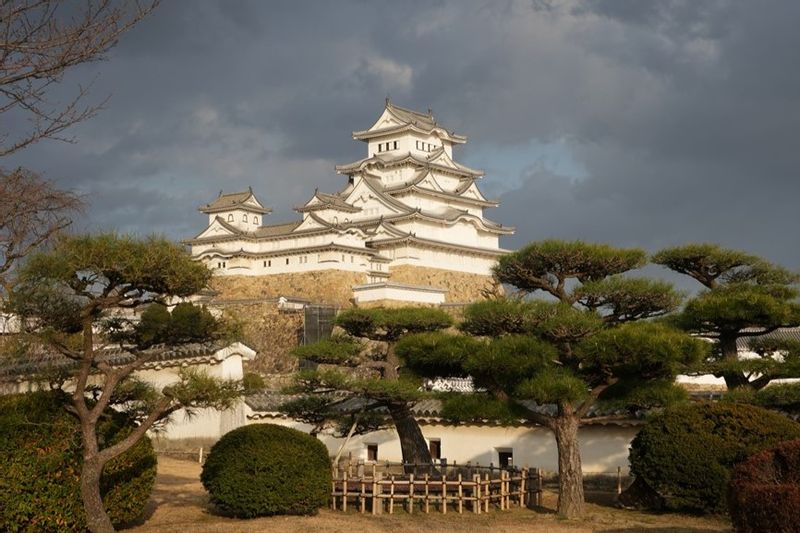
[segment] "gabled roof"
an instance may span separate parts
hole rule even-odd
[[[388,168],[407,164],[411,164],[420,168],[435,169],[444,172],[452,173],[465,178],[474,178],[484,176],[484,171],[470,168],[455,162],[447,156],[441,157],[444,152],[441,148],[425,158],[421,158],[411,152],[394,156],[387,154],[378,154],[347,164],[335,166],[337,173],[351,175],[362,171],[371,166],[377,166],[381,168]],[[441,163],[436,160],[442,159]]]
[[[300,212],[305,212],[326,209],[334,209],[340,211],[348,212],[352,213],[361,211],[361,208],[356,207],[347,203],[344,198],[338,195],[321,193],[316,190],[314,195],[304,206],[295,207],[295,211]]]
[[[268,214],[272,210],[264,207],[255,196],[250,187],[247,191],[223,194],[222,190],[214,201],[199,207],[199,211],[209,214],[236,209],[240,209],[261,214]]]
[[[421,185],[431,171],[426,169],[417,173],[411,180],[384,188],[384,192],[391,195],[409,192],[416,192],[444,199],[450,199],[487,207],[493,207],[499,205],[499,202],[495,200],[488,200],[478,191],[478,197],[463,196],[463,194],[474,184],[474,180],[469,180],[458,186],[453,192],[429,188]]]
[[[384,110],[374,125],[367,130],[353,131],[353,138],[360,140],[366,140],[377,137],[389,135],[411,130],[427,135],[435,132],[439,137],[455,143],[466,143],[466,137],[447,130],[439,125],[430,110],[426,114],[392,104],[387,97]],[[389,125],[384,124],[389,121]]]

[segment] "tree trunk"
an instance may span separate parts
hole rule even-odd
[[[722,362],[726,363],[730,362],[734,362],[738,360],[738,352],[735,334],[721,334],[718,341],[721,354],[722,354]],[[740,371],[727,370],[722,372],[722,376],[726,383],[728,390],[740,388],[750,385],[747,377]]]
[[[114,532],[115,530],[105,510],[100,491],[100,480],[103,468],[101,464],[96,457],[90,458],[85,455],[81,473],[81,491],[86,517],[87,528],[94,533],[103,533]]]
[[[421,431],[418,423],[411,412],[409,406],[405,403],[391,403],[388,407],[392,419],[396,428],[400,442],[403,460],[404,463],[417,464],[431,464],[432,460],[427,443]],[[407,473],[413,473],[413,467],[406,466]]]
[[[557,444],[559,471],[559,494],[557,506],[557,512],[559,516],[570,519],[582,516],[584,511],[584,496],[581,460],[578,436],[579,419],[570,405],[559,405],[559,415],[554,419],[553,430]]]

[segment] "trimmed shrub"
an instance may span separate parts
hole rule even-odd
[[[65,393],[58,392],[39,392],[0,397],[0,503],[0,521],[5,531],[57,531],[85,529],[85,517],[80,490],[80,477],[82,454],[79,423],[63,409],[69,400]],[[101,492],[107,512],[115,525],[122,525],[135,519],[141,514],[153,488],[156,472],[156,457],[149,439],[145,437],[130,450],[106,465],[101,480]],[[124,438],[133,427],[123,414],[116,413],[102,421],[97,429],[104,447]]]
[[[331,486],[331,464],[327,448],[317,439],[297,430],[272,424],[257,424],[241,427],[226,434],[212,447],[202,471],[201,481],[210,494],[212,503],[225,513],[242,518],[287,514],[314,514],[329,501]]]
[[[707,403],[674,407],[652,417],[632,442],[629,458],[633,475],[641,479],[663,498],[667,508],[706,512],[724,512],[727,508],[726,496],[732,469],[738,463],[754,453],[786,440],[800,438],[800,425],[779,414],[758,407],[740,404]]]
[[[729,504],[730,514],[736,531],[743,533],[770,532],[787,533],[800,531],[800,452],[800,440],[793,440],[756,454],[734,468],[729,495]]]

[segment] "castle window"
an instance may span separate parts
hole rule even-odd
[[[352,255],[350,255],[350,259],[351,263],[354,263],[354,256]]]
[[[242,221],[246,223],[247,221],[248,223],[248,218],[246,213],[242,215]]]
[[[270,267],[271,267],[271,260],[268,260],[267,262],[267,266]]]
[[[346,255],[342,254],[341,259],[342,262],[345,262],[345,256]]]
[[[285,263],[286,261],[286,265],[289,265],[289,260],[290,262],[289,258],[286,258]]]
[[[396,141],[394,141],[393,145],[393,149],[397,150],[396,149],[398,148],[398,142]]]
[[[267,261],[263,261],[263,267],[267,267]]]
[[[234,221],[234,217],[233,214],[229,214],[227,220],[228,222],[232,222]]]
[[[256,217],[255,215],[253,218],[253,223],[254,225],[258,225],[259,224],[258,219],[257,215]]]

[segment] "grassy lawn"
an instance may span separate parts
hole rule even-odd
[[[200,467],[197,463],[160,456],[156,486],[145,516],[138,524],[127,531],[140,532],[180,532],[184,533],[272,531],[289,532],[322,531],[343,532],[384,532],[401,533],[422,531],[563,532],[678,532],[691,533],[731,531],[729,523],[722,519],[698,517],[679,514],[654,514],[623,510],[589,503],[586,518],[575,521],[565,521],[557,519],[552,510],[555,506],[555,494],[547,493],[544,500],[545,509],[541,511],[518,509],[479,515],[452,513],[442,515],[438,513],[409,515],[403,512],[378,516],[345,513],[323,510],[314,517],[279,517],[244,520],[233,519],[216,515],[199,480]]]

